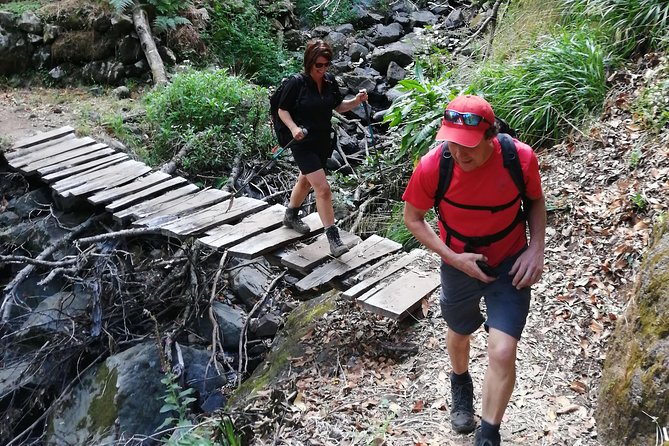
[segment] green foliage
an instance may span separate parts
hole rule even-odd
[[[659,48],[669,48],[669,36],[667,32],[669,28],[669,3],[665,0],[565,0],[564,2],[569,19],[584,15],[596,22],[600,23],[603,28],[602,36],[606,36],[608,42],[619,56],[626,58],[634,51],[638,49]]]
[[[268,20],[259,14],[255,2],[248,0],[242,0],[236,3],[230,2],[217,2],[213,9],[211,32],[205,39],[219,59],[222,66],[229,67],[232,72],[239,74],[245,74],[253,78],[258,83],[265,86],[276,85],[282,77],[299,69],[294,60],[280,45]]]
[[[20,15],[27,11],[35,11],[39,9],[45,2],[36,0],[37,1],[14,1],[7,3],[5,3],[0,6],[0,10],[8,11],[18,15]]]
[[[153,126],[156,134],[153,150],[152,162],[156,163],[171,158],[175,152],[186,144],[190,146],[189,154],[183,161],[184,168],[192,175],[209,175],[220,176],[221,172],[228,171],[235,156],[250,155],[254,149],[268,148],[273,140],[267,121],[269,107],[266,89],[250,84],[240,77],[229,75],[226,70],[202,71],[191,70],[174,77],[171,84],[161,89],[154,90],[146,95],[147,118]]]
[[[296,14],[305,21],[307,26],[313,27],[321,25],[329,25],[334,26],[354,22],[357,17],[354,8],[355,0],[296,0],[295,4]]]
[[[476,79],[474,87],[484,95],[498,115],[506,119],[513,128],[517,129],[524,140],[533,145],[554,142],[584,124],[586,120],[601,108],[606,93],[605,56],[597,42],[591,39],[586,29],[572,31],[564,30],[561,34],[544,40],[540,45],[513,62],[502,64],[492,64],[482,70]]]
[[[631,152],[630,157],[630,166],[632,169],[636,169],[639,165],[642,154],[640,150],[636,149]]]
[[[416,161],[434,145],[436,133],[441,123],[444,108],[449,101],[457,95],[457,90],[450,86],[450,72],[443,73],[437,80],[433,81],[425,77],[422,63],[417,63],[415,67],[414,78],[400,81],[397,88],[405,94],[396,100],[389,111],[384,117],[384,122],[388,123],[390,127],[399,127],[401,136],[399,151],[395,158],[404,158],[408,153],[412,161]]]
[[[642,193],[636,192],[630,196],[630,202],[631,200],[633,207],[638,211],[640,212],[645,211],[648,205],[648,202],[646,198]]]
[[[669,90],[669,59],[663,57],[657,67],[648,72],[646,77],[650,82],[642,91],[639,97],[633,102],[632,109],[637,119],[645,129],[655,134],[659,133],[669,125],[669,95],[666,94]]]
[[[176,413],[177,417],[168,416],[158,429],[174,424],[179,426],[189,423],[186,418],[188,410],[188,405],[197,399],[190,396],[195,390],[190,388],[183,390],[176,380],[175,376],[169,371],[161,380],[161,383],[165,385],[165,393],[161,398],[164,402],[159,412],[162,413]]]
[[[401,244],[405,250],[409,251],[413,249],[421,246],[420,242],[416,240],[412,233],[407,228],[404,222],[403,216],[404,206],[404,202],[398,202],[393,205],[390,220],[386,227],[385,237],[397,242]],[[437,231],[438,231],[436,220],[436,216],[433,210],[429,210],[425,217],[426,221]]]
[[[181,25],[190,24],[190,21],[186,18],[179,15],[193,4],[190,0],[142,0],[137,2],[144,5],[149,5],[155,8],[157,15],[154,21],[153,27],[157,33],[165,32],[171,29],[175,29]],[[135,4],[135,0],[108,0],[111,6],[118,12],[122,12]]]

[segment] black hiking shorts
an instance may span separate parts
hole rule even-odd
[[[310,134],[298,143],[291,145],[293,157],[301,173],[304,175],[326,168],[326,161],[332,155],[333,149],[329,132],[320,134]]]
[[[469,276],[461,271],[442,262],[441,269],[441,290],[440,303],[442,315],[449,328],[459,334],[468,335],[476,331],[484,323],[486,331],[491,327],[501,331],[519,340],[523,331],[529,311],[531,296],[531,286],[518,290],[512,285],[513,276],[508,274],[520,252],[502,262],[496,269],[499,275],[494,282],[487,284]],[[481,296],[485,303],[485,318],[481,306]]]

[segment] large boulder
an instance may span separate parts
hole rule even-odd
[[[165,376],[161,370],[161,363],[155,343],[150,341],[110,357],[96,368],[83,375],[74,389],[59,403],[50,420],[46,442],[49,445],[78,444],[108,444],[137,435],[142,436],[153,435],[166,418],[175,414],[161,413],[160,409],[164,403],[159,396],[167,394],[167,386],[160,381]],[[181,350],[185,367],[183,372],[185,386],[196,388],[200,407],[206,405],[208,400],[220,393],[218,389],[226,383],[225,377],[216,375],[216,367],[207,367],[210,353],[182,346]]]
[[[634,298],[624,317],[620,318],[607,357],[601,381],[598,408],[595,415],[598,425],[598,430],[604,444],[613,446],[622,445],[656,445],[656,430],[669,425],[669,222],[665,222],[645,256]]]

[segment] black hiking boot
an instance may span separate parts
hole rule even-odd
[[[333,225],[326,229],[326,235],[329,242],[330,250],[331,254],[335,257],[338,257],[349,251],[349,249],[342,241],[337,227]]]
[[[483,438],[482,435],[481,430],[480,428],[476,430],[474,445],[475,446],[501,446],[501,443],[500,439],[495,439]]]
[[[451,372],[450,382],[451,380],[451,423],[452,427],[455,432],[465,434],[474,431],[476,427],[476,422],[474,417],[473,404],[473,384],[470,377],[468,382],[461,384],[456,383]]]
[[[298,216],[299,209],[287,207],[283,221],[283,225],[287,227],[291,228],[301,234],[307,234],[311,231],[308,225],[301,220]]]

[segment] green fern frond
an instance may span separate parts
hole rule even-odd
[[[172,17],[166,16],[157,16],[154,21],[153,27],[156,32],[159,33],[165,32],[172,29],[176,29],[178,26],[192,24],[189,20],[183,17],[177,16]]]
[[[134,4],[134,0],[109,0],[110,5],[118,12],[122,12],[127,8]]]

